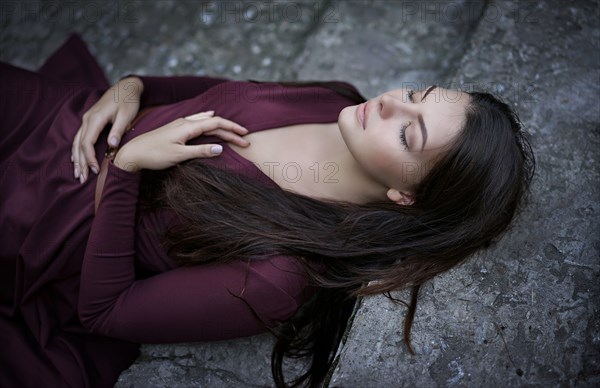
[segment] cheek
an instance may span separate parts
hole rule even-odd
[[[403,185],[411,186],[420,181],[422,173],[421,167],[418,163],[414,162],[405,162],[400,165],[396,170],[395,175]]]
[[[363,155],[370,171],[377,176],[381,177],[386,176],[388,179],[397,173],[398,167],[402,162],[401,151],[389,146],[390,143],[374,142],[370,144],[365,144],[365,152]]]
[[[411,186],[422,179],[423,169],[422,161],[415,158],[407,151],[398,149],[389,150],[389,146],[387,151],[383,151],[373,154],[372,159],[372,166],[377,170],[377,175],[394,186],[403,187]]]
[[[373,159],[373,165],[379,170],[387,175],[394,175],[398,169],[399,161],[395,158],[389,155],[382,153],[378,153]]]

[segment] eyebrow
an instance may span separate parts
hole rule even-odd
[[[419,122],[423,140],[421,150],[422,153],[425,146],[427,140],[428,132],[425,125],[423,118],[421,114],[418,114],[418,120]],[[437,87],[437,85],[433,85],[427,89],[420,101],[422,102],[429,93]]]

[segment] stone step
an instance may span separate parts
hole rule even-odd
[[[528,131],[539,161],[532,202],[500,244],[423,286],[411,339],[418,355],[410,357],[402,341],[403,308],[380,296],[362,300],[338,354],[338,363],[326,385],[333,387],[561,385],[598,386],[600,373],[598,296],[599,248],[598,170],[600,29],[598,1],[563,2],[511,1],[440,2],[390,1],[291,1],[230,3],[228,13],[219,2],[61,2],[56,13],[43,12],[41,2],[27,1],[27,11],[39,6],[39,12],[0,13],[0,59],[33,70],[73,31],[80,33],[113,82],[126,73],[211,75],[240,79],[276,80],[293,79],[346,80],[356,85],[368,99],[394,87],[422,87],[434,83],[490,90],[514,102]],[[142,346],[142,356],[121,377],[116,387],[226,387],[273,386],[270,372],[271,334],[221,342]],[[291,375],[299,371],[301,364],[289,363],[286,370]],[[406,301],[404,292],[393,295]]]

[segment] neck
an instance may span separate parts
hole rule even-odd
[[[313,143],[318,145],[311,150],[312,160],[318,161],[319,174],[318,178],[309,183],[310,187],[304,187],[317,197],[339,201],[345,201],[353,203],[364,204],[369,202],[387,200],[387,187],[376,180],[361,167],[350,152],[342,137],[337,123],[325,124],[326,130],[321,129],[316,135],[319,139]]]

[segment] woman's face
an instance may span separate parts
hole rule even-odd
[[[343,138],[350,152],[358,163],[377,180],[388,187],[409,194],[422,177],[426,175],[435,159],[441,152],[441,148],[449,143],[459,131],[465,117],[466,107],[470,98],[467,93],[431,86],[422,90],[397,89],[386,92],[360,105],[346,107],[339,113],[338,124]]]

